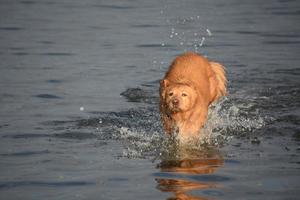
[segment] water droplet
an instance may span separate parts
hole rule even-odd
[[[202,37],[201,41],[199,45],[201,48],[203,46],[205,39],[205,37]]]
[[[208,29],[206,29],[206,31],[208,35],[208,36],[212,36],[212,34],[210,30]]]
[[[260,144],[260,140],[256,137],[254,137],[251,142],[253,144],[259,145]]]

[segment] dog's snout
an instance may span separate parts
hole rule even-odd
[[[172,100],[173,105],[178,105],[179,104],[179,100],[175,98],[175,99]]]

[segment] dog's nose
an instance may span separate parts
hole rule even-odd
[[[179,100],[177,99],[173,99],[172,101],[173,105],[177,106],[179,104]]]

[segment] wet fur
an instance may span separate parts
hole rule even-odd
[[[164,77],[160,82],[160,113],[162,122],[164,129],[167,134],[172,134],[176,132],[181,136],[197,136],[207,120],[208,109],[210,104],[216,101],[227,93],[226,87],[227,81],[223,65],[216,62],[212,62],[199,54],[188,52],[187,53],[177,56],[170,66]],[[188,100],[185,98],[191,98]]]

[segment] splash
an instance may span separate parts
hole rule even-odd
[[[133,158],[146,158],[159,154],[161,141],[164,140],[163,135],[157,132],[151,133],[153,134],[148,134],[143,131],[131,130],[130,129],[125,127],[122,127],[118,129],[124,144],[125,144],[126,147],[123,151],[122,157]]]
[[[200,48],[204,46],[207,39],[213,35],[211,30],[208,28],[200,24],[201,20],[200,16],[193,16],[189,17],[185,17],[167,21],[170,26],[171,26],[171,29],[168,35],[168,41],[161,43],[165,45],[167,43],[171,43],[169,44],[175,43],[175,46],[182,48],[184,48],[184,51],[190,51],[199,52]],[[191,30],[191,25],[192,23],[195,28]],[[167,45],[170,46],[174,46],[172,45]]]
[[[204,29],[202,28],[198,30],[191,31],[187,29],[181,30],[174,27],[172,27],[170,32],[169,35],[169,43],[176,43],[176,46],[183,47],[185,51],[191,50],[197,52],[199,52],[199,48],[204,46],[205,42],[207,38],[212,36],[212,33],[208,28]]]
[[[137,95],[139,102],[150,102],[147,107],[140,107],[118,112],[102,112],[88,113],[96,116],[85,119],[66,121],[56,121],[48,124],[56,127],[54,128],[61,131],[54,136],[78,139],[84,139],[95,138],[102,141],[107,141],[111,140],[120,142],[124,148],[122,154],[117,156],[131,158],[140,158],[155,159],[165,155],[172,157],[180,155],[179,150],[185,149],[185,151],[196,152],[209,147],[221,147],[227,144],[234,137],[251,137],[265,126],[267,117],[260,115],[259,105],[261,104],[261,98],[247,96],[238,94],[230,94],[230,97],[226,97],[217,103],[212,105],[209,110],[207,123],[199,135],[199,138],[194,138],[183,143],[176,136],[168,137],[164,134],[160,119],[158,107],[158,97],[153,95],[157,93],[155,88],[144,91],[140,91],[146,89],[142,88],[137,90],[127,90],[129,96],[132,96]]]
[[[145,127],[140,127],[133,129],[126,127],[122,127],[119,129],[119,133],[126,147],[123,152],[122,156],[130,158],[158,158],[167,155],[171,158],[182,157],[182,154],[177,152],[195,152],[212,147],[220,147],[226,145],[234,136],[248,136],[256,130],[262,128],[265,124],[264,117],[260,116],[258,112],[253,110],[256,104],[248,104],[246,107],[244,103],[239,104],[228,98],[224,98],[220,101],[210,107],[208,120],[205,126],[201,131],[199,138],[195,138],[184,140],[184,142],[176,136],[170,137],[164,135],[162,130],[151,132],[145,131]],[[153,122],[156,126],[160,126],[158,115]]]
[[[255,109],[255,104],[248,103],[246,107],[244,102],[239,103],[227,97],[226,97],[216,104],[212,105],[209,111],[208,121],[205,127],[205,131],[211,132],[212,136],[215,137],[220,135],[227,136],[241,135],[253,132],[254,130],[262,128],[265,124],[265,120],[263,116],[260,115],[259,110]]]

